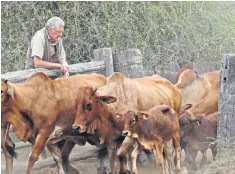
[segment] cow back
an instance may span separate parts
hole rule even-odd
[[[113,96],[117,98],[117,102],[111,104],[115,111],[116,112],[123,113],[130,109],[138,111],[141,110],[147,110],[157,105],[163,104],[167,104],[178,112],[180,108],[181,104],[181,96],[179,90],[166,79],[145,77],[132,79],[124,77],[121,73],[114,73],[109,79],[106,85],[98,89],[97,93],[101,96],[104,95],[109,95]]]
[[[14,89],[14,102],[19,111],[24,113],[29,116],[33,123],[33,127],[39,128],[43,125],[52,125],[56,124],[63,127],[71,126],[74,121],[76,113],[75,102],[77,91],[79,87],[88,85],[101,86],[106,83],[106,79],[104,76],[95,74],[87,74],[71,76],[67,78],[64,78],[53,80],[48,77],[43,73],[36,73],[28,79],[24,84],[19,84],[9,83],[9,86]]]

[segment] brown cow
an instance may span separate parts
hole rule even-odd
[[[83,85],[102,86],[106,83],[106,79],[104,76],[96,74],[69,76],[71,77],[52,80],[43,73],[40,72],[33,75],[23,84],[16,84],[5,81],[2,78],[2,96],[5,101],[2,105],[2,121],[8,121],[9,115],[14,115],[18,119],[23,116],[33,124],[33,130],[37,132],[31,155],[30,155],[26,172],[27,174],[31,173],[32,168],[51,136],[55,130],[56,126],[62,128],[70,127],[74,121],[76,113],[75,104],[75,99],[78,87]],[[65,156],[62,156],[63,163],[67,165],[59,168],[59,172],[64,174],[63,167],[65,171],[76,170],[72,168],[68,162],[68,158],[74,144],[72,144],[70,149],[62,149]],[[24,132],[27,134],[21,135],[23,139],[27,140],[30,133]],[[56,156],[57,163],[61,163],[61,156]],[[56,147],[52,146],[51,151],[57,151]],[[16,119],[9,121],[14,125],[12,122]],[[18,131],[18,128],[15,133]]]
[[[145,149],[151,151],[154,149],[156,150],[155,156],[157,164],[160,168],[160,173],[164,174],[166,170],[164,170],[163,161],[163,148],[166,143],[172,139],[176,153],[177,159],[177,170],[180,170],[180,141],[179,122],[179,118],[177,113],[171,108],[167,105],[159,105],[154,107],[147,111],[142,112],[137,112],[129,110],[124,115],[116,114],[117,120],[121,116],[124,122],[124,129],[122,132],[123,136],[126,136],[133,140],[137,142],[137,145],[133,151],[131,155],[132,165],[132,173],[137,173],[136,160],[138,153]],[[168,149],[164,149],[166,156],[169,168],[169,172],[172,173],[172,162],[171,155]]]
[[[115,140],[120,136],[123,129],[123,125],[117,126],[112,116],[116,112],[123,114],[125,112],[129,109],[137,111],[140,110],[147,110],[157,105],[164,104],[168,105],[178,112],[179,112],[181,104],[181,96],[177,88],[168,81],[169,80],[163,79],[139,78],[132,79],[124,77],[121,73],[115,72],[109,77],[106,85],[98,89],[97,91],[90,87],[79,88],[77,96],[79,96],[76,101],[77,103],[77,112],[76,119],[73,125],[73,129],[81,132],[88,131],[92,133],[96,129],[99,133],[101,142],[105,143],[111,150],[116,148]],[[121,168],[120,172],[126,172],[125,156],[126,151],[119,151],[118,153],[121,164]],[[129,145],[125,148],[128,148],[131,146],[127,136],[121,146],[126,143]]]
[[[217,153],[217,147],[216,140],[217,136],[218,116],[218,112],[216,112],[208,115],[200,114],[195,115],[196,119],[197,120],[190,120],[188,116],[189,115],[185,115],[181,116],[180,123],[180,128],[181,138],[186,142],[189,147],[190,151],[190,154],[192,158],[192,168],[196,168],[195,158],[197,154],[198,151],[201,151],[203,153],[203,157],[201,161],[201,165],[202,163],[203,165],[206,160],[206,155],[205,151],[210,147],[212,152],[214,161]]]
[[[217,111],[218,111],[218,106],[219,84],[219,71],[208,72],[203,74],[204,75],[200,76],[190,69],[187,69],[180,74],[179,81],[175,85],[180,91],[182,95],[182,106],[186,105],[187,104],[191,104],[194,106],[185,112],[186,113],[192,117],[190,118],[195,120],[194,115],[202,113],[207,114],[213,113]]]

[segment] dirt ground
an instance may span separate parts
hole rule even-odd
[[[93,174],[97,173],[96,166],[97,147],[89,145],[84,145],[86,146],[75,146],[71,154],[70,159],[72,166],[79,170],[79,174]],[[57,174],[57,171],[56,166],[52,158],[48,152],[47,154],[47,158],[45,159],[41,159],[37,162],[35,163],[33,171],[33,174]],[[29,154],[31,150],[31,148],[27,148],[29,149],[23,149],[17,150],[18,154],[18,158],[14,160],[13,174],[23,174],[26,168],[27,164],[27,159]],[[140,174],[154,174],[158,173],[158,165],[157,167],[154,160],[150,165],[147,161],[145,161],[140,164],[138,164],[138,170]],[[5,159],[3,153],[1,155],[1,173],[4,174],[5,168]],[[183,163],[181,163],[182,169],[180,173],[181,174],[187,174],[191,173],[186,168]],[[212,161],[210,149],[207,153],[210,162]],[[201,158],[201,154],[198,154],[197,159],[198,164]],[[184,153],[182,153],[182,160],[184,157]],[[108,161],[107,160],[106,165],[108,165]]]

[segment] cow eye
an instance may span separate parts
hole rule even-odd
[[[134,118],[131,122],[131,123],[135,123],[135,119]]]
[[[3,91],[1,89],[1,94],[3,94]]]
[[[92,104],[90,103],[88,104],[84,107],[84,108],[90,111],[92,110]]]

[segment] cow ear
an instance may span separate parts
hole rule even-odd
[[[7,84],[8,80],[7,79],[3,79],[5,84]]]
[[[116,102],[117,100],[115,97],[111,96],[100,96],[96,98],[98,99],[97,100],[105,104],[110,104]]]
[[[164,113],[164,114],[170,111],[171,110],[170,106],[166,105],[158,105],[157,107],[160,111]]]
[[[193,119],[195,120],[190,120],[191,123],[197,123],[198,126],[202,123],[201,120],[197,119]]]
[[[114,113],[113,115],[116,120],[119,121],[120,121],[123,115],[119,113]]]
[[[147,113],[142,112],[138,112],[137,114],[138,116],[138,120],[144,120],[142,119],[146,120],[149,116],[149,114]]]
[[[11,87],[9,88],[8,88],[7,92],[10,97],[14,100],[14,91],[12,87]]]

